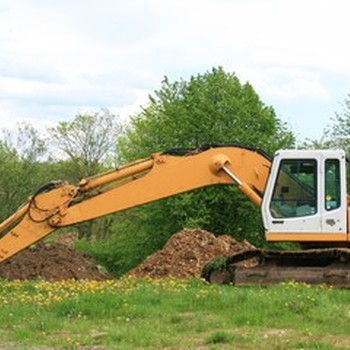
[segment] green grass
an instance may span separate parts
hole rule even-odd
[[[103,282],[77,282],[71,281],[55,283],[39,282],[0,282],[0,349],[154,349],[243,349],[260,350],[309,349],[322,350],[350,348],[350,291],[308,286],[295,283],[290,283],[266,288],[252,287],[210,286],[198,280],[185,281],[170,279],[152,281],[147,279],[122,279],[117,281]]]

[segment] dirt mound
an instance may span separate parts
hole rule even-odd
[[[16,279],[25,280],[42,279],[50,281],[54,281],[72,279],[104,280],[110,277],[99,271],[96,263],[92,258],[85,254],[73,250],[67,246],[60,243],[53,242],[49,243],[40,243],[19,253],[0,265],[0,278],[3,278],[12,280]]]
[[[53,238],[53,242],[63,244],[69,247],[73,247],[74,243],[78,240],[78,233],[73,231],[67,231],[63,232],[60,232],[57,236]]]
[[[182,278],[199,277],[202,270],[206,263],[218,256],[227,256],[254,247],[245,241],[239,243],[231,237],[226,235],[215,237],[212,233],[199,229],[185,229],[172,236],[163,249],[149,256],[143,263],[128,274],[137,277],[143,277],[148,276],[156,278],[174,276]],[[105,280],[112,277],[100,272],[95,261],[87,255],[73,250],[68,246],[77,238],[70,233],[49,243],[40,243],[19,253],[0,265],[0,278],[25,280],[42,279],[50,281],[73,279]]]
[[[166,244],[163,249],[151,255],[139,266],[129,272],[129,275],[137,277],[150,277],[159,278],[169,276],[174,276],[182,278],[199,277],[204,265],[214,258],[223,255],[227,256],[254,247],[246,241],[241,242],[237,242],[230,236],[223,235],[216,237],[213,234],[201,229],[186,229],[175,234]]]

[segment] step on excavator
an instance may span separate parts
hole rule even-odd
[[[260,208],[267,242],[299,242],[304,249],[289,251],[252,248],[221,260],[221,264],[209,264],[203,271],[203,275],[209,282],[228,283],[236,285],[277,283],[291,280],[314,284],[323,283],[345,287],[350,287],[350,242],[349,206],[346,188],[346,156],[343,150],[280,150],[271,158],[261,150],[236,144],[205,146],[195,150],[177,150],[152,154],[149,158],[135,161],[113,170],[91,177],[82,179],[77,186],[59,181],[52,182],[42,187],[12,215],[0,224],[0,262],[4,261],[58,229],[121,211],[199,188],[217,185],[236,185],[247,198]],[[253,266],[247,267],[245,262],[251,259],[258,262]]]

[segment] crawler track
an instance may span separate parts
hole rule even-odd
[[[212,283],[240,285],[249,285],[256,284],[263,285],[274,284],[287,281],[296,281],[311,284],[323,284],[347,288],[350,288],[350,248],[327,248],[323,249],[315,249],[299,251],[276,251],[256,249],[245,251],[224,259],[208,264],[203,270],[202,276],[208,281]],[[248,261],[251,266],[246,266]]]

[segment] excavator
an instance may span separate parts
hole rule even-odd
[[[235,185],[251,201],[260,208],[267,242],[299,242],[304,249],[290,250],[274,250],[251,248],[226,258],[219,267],[213,264],[203,270],[203,276],[211,282],[228,283],[237,285],[277,283],[283,281],[294,280],[312,284],[324,283],[342,286],[350,286],[350,247],[349,202],[346,187],[346,156],[343,150],[279,150],[272,158],[259,149],[238,144],[207,145],[194,150],[172,151],[151,154],[149,158],[138,160],[101,174],[83,179],[76,185],[61,181],[54,181],[42,187],[12,215],[0,224],[0,262],[4,261],[58,229],[121,211],[199,188],[217,185]],[[247,266],[245,262],[255,260],[254,266]]]

